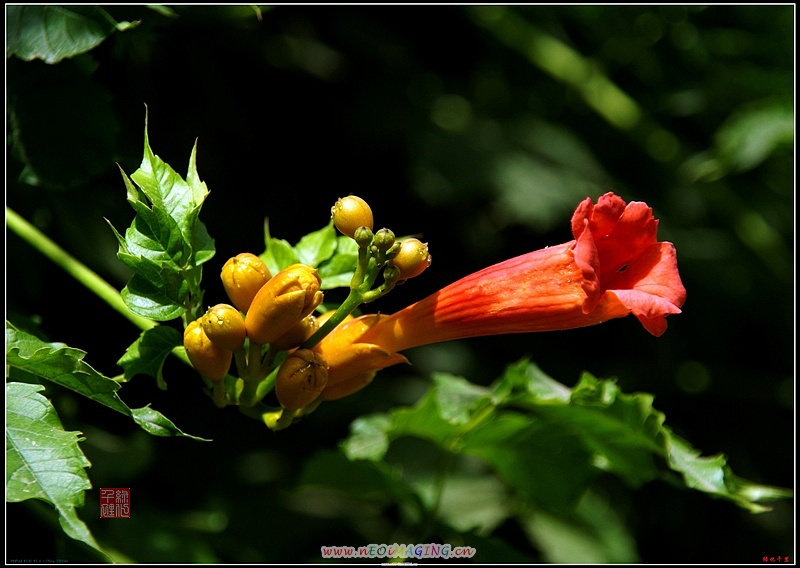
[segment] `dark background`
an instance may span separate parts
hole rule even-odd
[[[660,221],[660,238],[675,243],[688,301],[662,338],[651,337],[632,317],[570,332],[476,339],[410,351],[411,368],[389,368],[363,393],[322,407],[303,425],[275,434],[232,409],[216,410],[204,395],[194,372],[171,358],[164,369],[170,389],[160,392],[152,379],[138,377],[120,391],[131,408],[151,403],[186,432],[214,439],[211,443],[149,437],[120,416],[56,390],[51,394],[66,429],[82,429],[94,487],[132,487],[132,511],[145,522],[99,521],[91,492],[80,514],[97,536],[137,562],[304,562],[319,559],[319,544],[360,544],[363,537],[342,519],[305,515],[286,498],[308,457],[343,440],[355,416],[415,401],[432,370],[450,371],[487,385],[509,364],[527,355],[553,377],[571,386],[585,369],[599,377],[617,377],[624,392],[649,391],[671,427],[707,455],[724,452],[736,474],[759,483],[794,487],[794,317],[793,6],[639,6],[511,7],[490,11],[458,6],[283,6],[264,10],[260,22],[251,7],[174,6],[175,17],[139,6],[108,7],[115,20],[142,20],[135,29],[113,35],[86,55],[54,65],[7,59],[7,101],[20,101],[8,126],[25,125],[28,145],[45,149],[46,158],[25,171],[16,147],[7,153],[7,204],[120,289],[128,278],[105,218],[122,231],[134,217],[116,164],[130,175],[141,162],[146,103],[151,148],[183,176],[192,146],[198,140],[197,169],[211,192],[201,217],[216,242],[217,254],[206,266],[206,303],[225,301],[217,273],[226,259],[242,251],[262,252],[265,216],[273,236],[293,242],[326,224],[337,197],[355,193],[370,202],[377,222],[400,235],[422,233],[433,255],[432,268],[367,309],[391,312],[477,269],[521,253],[568,241],[570,214],[581,199],[608,191],[651,205]],[[708,496],[654,482],[634,492],[619,491],[618,502],[644,563],[752,563],[768,556],[794,557],[794,503],[779,502],[772,513],[756,516]],[[115,363],[139,332],[14,235],[7,234],[7,319],[87,352],[86,362],[109,377],[120,373]],[[94,562],[92,554],[60,533],[46,505],[7,504],[7,558],[51,557]],[[592,105],[597,76],[611,80],[640,110],[640,119],[622,127],[611,100]],[[494,535],[534,561],[538,554],[510,522]],[[542,39],[570,47],[586,67],[577,64]],[[21,535],[37,530],[35,554]]]

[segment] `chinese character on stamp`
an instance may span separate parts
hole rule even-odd
[[[130,488],[100,488],[100,518],[130,518]]]

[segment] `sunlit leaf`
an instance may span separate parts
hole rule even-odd
[[[723,455],[702,457],[701,452],[679,437],[667,431],[666,441],[669,465],[672,469],[682,474],[687,487],[708,493],[712,495],[733,501],[743,508],[755,513],[762,513],[772,509],[759,503],[764,502],[791,498],[793,494],[792,490],[776,487],[756,484],[743,479],[733,473]]]
[[[181,316],[186,310],[181,300],[188,290],[188,285],[181,275],[168,265],[157,266],[145,258],[139,257],[134,268],[140,271],[133,276],[121,293],[123,299],[130,310],[138,315],[158,321],[167,321]]]
[[[260,256],[267,266],[271,274],[274,275],[292,264],[300,262],[299,258],[293,247],[285,240],[271,237],[267,219],[264,223],[265,241],[265,250]]]
[[[27,333],[14,328],[10,323],[6,322],[6,351],[8,374],[10,378],[29,382],[31,376],[47,380],[62,386],[134,419],[144,429],[152,434],[163,436],[184,436],[200,440],[201,439],[184,433],[159,413],[146,407],[142,409],[130,409],[120,398],[117,393],[121,385],[110,378],[104,376],[83,361],[86,352],[66,346],[62,343],[46,343]]]
[[[168,326],[157,326],[141,333],[139,337],[126,351],[117,363],[124,369],[124,378],[129,380],[138,373],[155,377],[160,388],[166,389],[166,384],[163,378],[162,370],[165,359],[169,355],[173,348],[182,344],[182,336],[178,330]]]
[[[321,263],[329,259],[335,253],[337,246],[336,234],[332,220],[326,227],[303,236],[294,248],[300,262],[309,266],[316,268]]]
[[[144,203],[136,201],[130,201],[137,214],[132,224],[126,232],[125,240],[130,254],[147,258],[154,261],[174,263],[181,266],[190,252],[189,244],[183,240],[181,231],[176,221],[162,209],[150,208]]]
[[[201,286],[202,264],[212,258],[215,252],[214,243],[198,216],[209,191],[199,178],[196,167],[196,144],[192,151],[186,180],[182,179],[172,168],[152,152],[145,123],[144,157],[138,170],[129,177],[122,171],[128,200],[137,214],[123,239],[118,231],[111,226],[119,243],[118,258],[135,273],[122,292],[123,300],[134,313],[159,321],[165,321],[183,316],[189,307],[193,311],[201,309],[203,292]],[[197,315],[193,313],[188,316],[193,319]]]
[[[84,468],[91,465],[79,447],[80,432],[68,432],[64,430],[56,413],[49,400],[40,394],[45,388],[41,385],[13,382],[6,383],[6,501],[17,502],[29,499],[39,499],[52,505],[58,513],[61,526],[66,534],[102,552],[87,526],[78,516],[76,510],[84,505],[84,492],[92,487]]]

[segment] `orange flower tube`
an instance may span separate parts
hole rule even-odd
[[[574,240],[516,257],[469,275],[426,298],[392,315],[364,316],[333,330],[329,344],[333,345],[337,333],[345,334],[353,345],[373,345],[392,353],[431,343],[480,336],[571,329],[592,325],[633,314],[652,335],[659,336],[667,329],[666,316],[679,313],[687,295],[678,272],[675,248],[670,242],[657,242],[657,223],[648,204],[640,202],[627,203],[613,193],[606,193],[594,204],[589,197],[577,206],[571,224]],[[360,325],[364,332],[353,338],[351,325]],[[371,362],[365,357],[362,370],[366,372]],[[349,370],[354,371],[355,361],[350,361]]]

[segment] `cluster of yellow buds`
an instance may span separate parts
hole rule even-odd
[[[191,364],[211,383],[214,402],[221,407],[233,402],[241,407],[254,407],[273,388],[281,408],[263,413],[262,417],[269,427],[285,427],[295,417],[311,411],[323,400],[332,400],[359,390],[371,380],[372,376],[349,376],[346,363],[348,353],[338,353],[333,345],[320,343],[329,332],[352,317],[351,313],[362,303],[371,302],[391,290],[397,283],[419,275],[430,265],[431,258],[426,245],[414,237],[397,241],[391,230],[383,229],[373,233],[373,216],[369,205],[361,198],[352,195],[338,200],[331,210],[333,224],[343,234],[355,240],[359,247],[359,254],[347,299],[336,310],[315,314],[323,301],[322,282],[316,269],[303,264],[292,264],[273,276],[262,259],[251,253],[242,253],[228,260],[222,268],[221,277],[224,288],[232,304],[217,304],[187,326],[184,335],[184,347]],[[226,381],[234,359],[239,377]],[[375,286],[377,276],[382,273],[384,282]],[[330,367],[327,357],[331,357],[336,364]],[[329,377],[329,367],[335,371]]]

